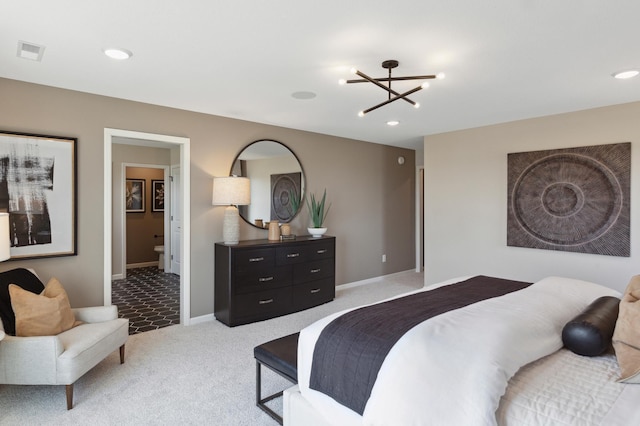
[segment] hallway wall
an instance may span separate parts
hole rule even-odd
[[[144,180],[145,184],[145,212],[136,212],[126,213],[126,264],[127,266],[158,261],[158,255],[154,250],[154,246],[164,244],[164,212],[154,212],[152,208],[153,202],[153,193],[152,180],[164,180],[164,170],[159,168],[126,167],[126,179],[137,179]],[[162,236],[154,239],[154,235]]]

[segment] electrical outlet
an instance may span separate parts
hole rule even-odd
[[[382,261],[383,263],[386,262],[386,254],[383,254],[382,257]]]

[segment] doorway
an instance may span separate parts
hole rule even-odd
[[[113,142],[112,161],[114,165],[113,194],[112,202],[114,219],[112,233],[113,256],[112,263],[112,279],[126,279],[128,269],[158,264],[159,270],[180,274],[179,268],[171,269],[170,256],[164,256],[164,246],[168,247],[165,253],[169,253],[173,241],[170,232],[171,219],[180,215],[172,213],[180,206],[179,202],[171,202],[174,196],[180,196],[178,191],[172,191],[170,168],[170,151],[166,149],[139,147],[132,151],[130,146]],[[166,164],[155,164],[122,162],[123,158],[128,159],[137,155],[138,159],[155,156],[157,161],[158,153],[164,156]],[[144,203],[144,208],[138,209],[125,205],[128,202]],[[135,188],[135,193],[127,194],[130,186]],[[140,190],[144,191],[144,198],[137,194]],[[162,197],[161,203],[157,201],[156,197]],[[123,201],[128,195],[132,198]],[[168,200],[165,207],[164,199]],[[117,171],[119,176],[114,176]],[[179,243],[179,238],[174,241]]]
[[[424,166],[418,166],[416,174],[416,247],[415,251],[416,253],[416,272],[420,272],[424,271]]]
[[[114,143],[143,147],[167,148],[172,150],[172,164],[180,165],[181,173],[179,188],[179,196],[176,200],[181,219],[181,232],[179,237],[180,241],[175,242],[179,248],[181,259],[179,267],[180,287],[180,324],[189,325],[190,321],[190,193],[189,189],[190,179],[189,167],[190,161],[190,140],[186,138],[114,129],[105,128],[104,133],[104,273],[103,281],[105,305],[110,305],[112,301],[113,251],[113,227],[119,223],[113,221],[114,215],[113,197],[114,175],[112,168],[112,149]]]

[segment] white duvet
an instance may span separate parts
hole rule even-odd
[[[564,325],[598,297],[608,295],[620,296],[617,291],[592,283],[567,278],[551,277],[540,281],[523,290],[477,303],[430,319],[415,327],[403,336],[389,353],[379,372],[378,377],[362,416],[340,405],[329,397],[309,388],[309,381],[314,345],[323,327],[343,312],[324,318],[301,331],[298,349],[298,376],[301,393],[331,424],[398,425],[495,425],[497,408],[509,380],[522,366],[556,351],[562,347],[561,332]]]

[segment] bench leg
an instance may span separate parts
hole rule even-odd
[[[275,420],[281,425],[283,424],[283,418],[265,404],[265,403],[282,396],[284,392],[279,392],[269,396],[262,398],[261,393],[261,363],[256,360],[256,405],[262,410]]]
[[[120,363],[123,364],[124,364],[125,358],[125,346],[124,344],[119,348],[120,358]]]

